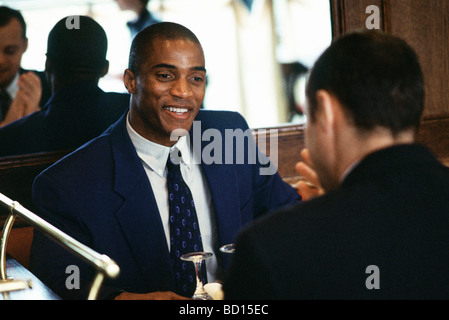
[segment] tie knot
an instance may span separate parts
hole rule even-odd
[[[175,150],[168,155],[167,164],[166,164],[169,171],[170,171],[173,169],[179,169],[179,165],[181,160],[181,155],[182,157],[181,151],[177,150]]]

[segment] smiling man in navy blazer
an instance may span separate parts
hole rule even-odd
[[[273,209],[289,205],[302,200],[296,191],[282,180],[276,172],[263,171],[270,165],[264,155],[247,153],[255,146],[251,139],[246,140],[246,147],[220,139],[219,135],[229,138],[229,132],[235,132],[234,141],[249,128],[246,122],[237,112],[199,110],[204,97],[206,71],[203,50],[196,36],[189,30],[179,24],[164,22],[147,27],[136,36],[131,47],[129,66],[124,75],[125,86],[131,94],[130,111],[102,135],[55,164],[38,176],[34,184],[33,195],[39,214],[60,229],[99,252],[107,255],[117,262],[121,269],[119,277],[105,283],[99,297],[123,299],[183,298],[174,292],[174,278],[169,256],[170,251],[166,169],[167,158],[172,151],[181,151],[180,165],[183,178],[192,191],[198,218],[204,250],[214,252],[214,259],[207,262],[208,282],[219,280],[226,264],[226,257],[217,250],[222,245],[232,243],[241,227]],[[31,268],[43,281],[64,298],[86,298],[93,272],[81,262],[37,232],[32,245]],[[81,280],[80,289],[68,289],[65,282],[70,275],[65,271],[69,265],[79,266]],[[173,140],[172,132],[190,133]],[[243,164],[238,162],[243,152],[246,159]]]

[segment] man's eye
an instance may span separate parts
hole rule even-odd
[[[170,79],[171,77],[171,75],[169,74],[158,74],[158,78],[166,80],[166,79]]]
[[[193,77],[193,80],[196,82],[202,82],[203,81],[203,77]]]
[[[19,48],[15,47],[7,47],[6,49],[5,47],[4,53],[8,55],[15,55],[19,50]]]

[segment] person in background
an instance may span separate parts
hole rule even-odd
[[[151,25],[160,21],[153,16],[151,12],[146,8],[150,0],[114,0],[122,11],[126,10],[130,10],[136,13],[137,17],[135,20],[127,22],[127,25],[130,31],[132,39],[136,34],[145,28]]]
[[[0,128],[0,156],[7,156],[42,152],[66,150],[71,151],[99,135],[118,119],[129,107],[129,94],[110,92],[106,93],[98,87],[99,79],[108,72],[108,63],[106,59],[107,45],[107,38],[104,30],[98,23],[91,18],[84,16],[74,16],[61,19],[49,33],[47,47],[46,74],[53,94],[44,107],[40,110]],[[79,28],[67,28],[66,23],[68,19],[79,19]]]
[[[407,43],[399,38],[379,31],[364,31],[347,34],[338,39],[322,54],[313,67],[306,89],[308,122],[305,135],[308,156],[320,182],[326,193],[292,208],[277,211],[268,217],[258,221],[239,235],[230,269],[223,286],[225,299],[448,299],[449,290],[449,169],[441,164],[424,146],[416,144],[415,138],[423,110],[424,98],[423,76],[417,56]]]
[[[48,86],[43,72],[24,70],[21,66],[21,60],[23,55],[27,49],[28,41],[26,34],[26,23],[20,11],[4,6],[0,6],[0,127],[40,109],[47,101],[50,96],[50,90]]]
[[[107,279],[99,294],[99,299],[179,299],[191,297],[196,285],[193,263],[182,261],[180,255],[194,251],[206,251],[214,254],[206,263],[208,283],[221,279],[230,255],[220,253],[219,247],[233,242],[238,231],[245,225],[272,210],[299,202],[301,198],[293,187],[283,181],[268,158],[256,149],[255,142],[244,118],[236,112],[206,110],[200,109],[205,93],[206,66],[203,49],[197,37],[188,29],[176,23],[162,22],[147,27],[134,38],[130,52],[129,64],[124,76],[125,85],[131,96],[130,111],[104,133],[40,174],[33,184],[33,199],[39,215],[65,232],[98,252],[107,255],[117,263],[121,270],[117,279]],[[84,299],[93,275],[91,270],[79,260],[39,233],[35,233],[31,253],[31,270],[64,299]],[[80,266],[80,290],[69,290],[65,285],[68,265]]]

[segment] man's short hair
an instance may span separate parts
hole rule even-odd
[[[4,6],[0,6],[0,27],[3,27],[10,23],[11,19],[15,18],[16,19],[17,19],[20,24],[22,28],[22,37],[25,41],[26,37],[26,24],[24,18],[21,13],[20,11]]]
[[[200,42],[193,32],[184,26],[171,22],[160,22],[151,25],[139,32],[134,38],[131,45],[128,67],[134,74],[137,74],[141,64],[141,60],[145,55],[146,50],[150,48],[155,39],[165,39],[169,40],[184,39],[201,45]]]
[[[323,89],[334,95],[343,106],[348,116],[357,128],[369,130],[379,126],[389,128],[394,135],[406,129],[417,129],[420,121],[424,106],[424,88],[422,71],[416,54],[413,50],[404,40],[380,31],[370,30],[349,33],[335,40],[331,45],[319,58],[312,69],[306,89],[309,105],[309,114],[313,122],[315,118],[316,104],[315,96],[318,90]]]
[[[103,28],[93,19],[87,16],[70,16],[62,19],[58,22],[49,33],[47,47],[47,56],[51,63],[56,73],[65,74],[75,73],[80,74],[90,74],[100,76],[107,62],[106,57],[108,43],[106,34]]]

